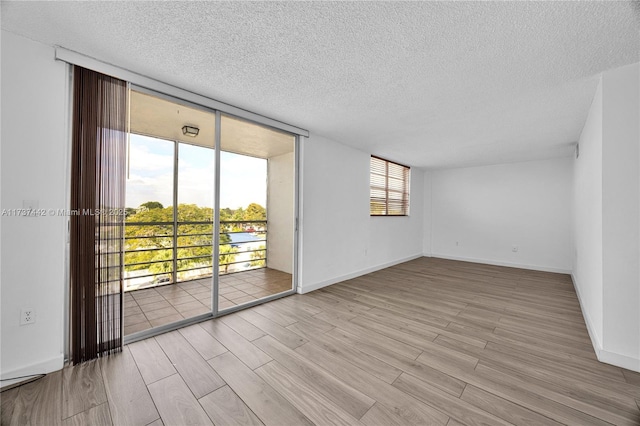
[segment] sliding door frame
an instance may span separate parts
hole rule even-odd
[[[198,109],[215,115],[215,141],[214,146],[215,164],[214,187],[214,211],[212,263],[212,289],[211,293],[212,307],[210,312],[127,335],[123,336],[123,344],[128,344],[197,323],[222,316],[291,295],[295,294],[298,288],[299,254],[299,231],[301,174],[300,169],[300,146],[301,136],[288,130],[266,124],[262,121],[252,120],[244,115],[237,115],[154,90],[129,82],[130,89],[148,95],[154,96],[170,102]],[[220,214],[220,177],[221,117],[223,112],[228,116],[287,133],[294,137],[294,208],[293,263],[292,286],[289,290],[225,309],[221,312],[219,308],[219,248]],[[177,205],[174,205],[174,215],[177,214]],[[178,159],[174,152],[174,160],[177,164]],[[174,204],[177,192],[174,188]],[[176,174],[174,169],[174,181],[176,178]]]

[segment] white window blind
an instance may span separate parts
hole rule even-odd
[[[370,215],[375,216],[407,216],[409,213],[409,188],[410,168],[406,166],[376,157],[371,155],[370,166]]]

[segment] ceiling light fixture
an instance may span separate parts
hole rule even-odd
[[[187,136],[194,137],[196,137],[199,133],[199,128],[185,125],[185,126],[182,127],[183,134]]]

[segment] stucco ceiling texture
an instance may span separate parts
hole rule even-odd
[[[58,45],[163,81],[309,130],[314,133],[390,159],[418,167],[437,168],[527,160],[570,155],[584,123],[601,71],[640,61],[640,10],[635,2],[205,2],[2,2],[2,28],[51,45]]]

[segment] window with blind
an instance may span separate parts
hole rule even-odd
[[[375,216],[408,216],[409,212],[409,190],[410,168],[375,156],[371,156],[370,163],[370,215]]]

